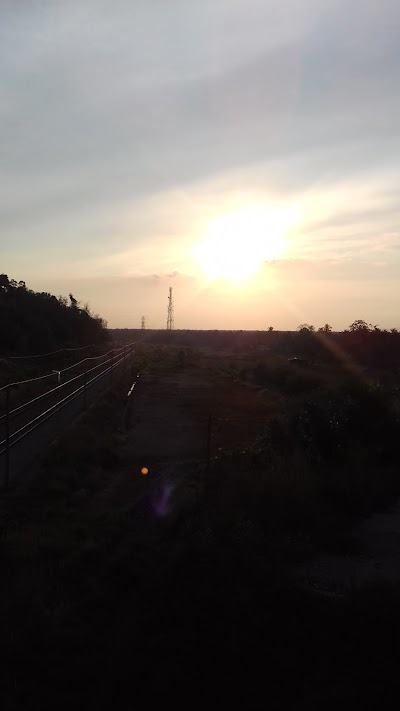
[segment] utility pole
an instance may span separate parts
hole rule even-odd
[[[167,326],[167,330],[173,330],[174,326],[174,310],[172,292],[172,287],[170,287],[169,290],[168,307]]]
[[[6,437],[5,444],[5,471],[4,486],[6,491],[8,491],[9,484],[10,468],[10,385],[8,385],[5,391],[6,401],[5,433]]]
[[[87,362],[85,359],[84,370],[84,380],[83,399],[83,405],[85,411],[87,408]]]

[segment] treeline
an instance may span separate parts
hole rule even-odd
[[[194,348],[208,348],[218,351],[242,352],[267,351],[292,358],[304,359],[311,362],[331,362],[349,360],[359,365],[372,368],[398,368],[400,363],[400,333],[397,329],[385,330],[361,320],[356,320],[348,328],[341,332],[334,332],[328,323],[318,329],[311,325],[301,324],[296,331],[277,331],[271,326],[264,331],[192,330],[177,330],[173,331],[159,330],[112,329],[110,332],[115,341],[127,342],[145,335],[148,342],[158,344],[172,344]]]
[[[317,361],[323,362],[352,361],[356,364],[375,369],[391,369],[399,367],[400,357],[400,332],[394,328],[390,330],[381,329],[376,325],[367,324],[364,320],[356,320],[348,328],[341,332],[333,332],[329,324],[317,330],[312,326],[305,324],[301,325],[296,332],[282,333],[271,331],[267,333],[270,347],[285,354],[289,354],[295,357],[302,358],[312,362]]]
[[[81,306],[71,293],[68,298],[61,296],[57,297],[46,292],[38,292],[28,289],[24,281],[15,281],[4,274],[0,274],[0,356],[33,354],[65,348],[104,343],[109,339],[107,325],[103,319],[91,313],[88,305]]]

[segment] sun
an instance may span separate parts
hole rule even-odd
[[[209,281],[224,279],[238,282],[247,280],[259,271],[264,261],[275,259],[282,255],[284,247],[284,234],[288,218],[279,210],[253,208],[227,214],[209,224],[206,237],[195,249],[195,256],[202,269],[205,273]]]

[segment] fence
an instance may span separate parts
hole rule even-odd
[[[66,424],[87,407],[89,392],[94,397],[104,391],[105,387],[111,385],[115,374],[126,369],[129,365],[132,371],[133,366],[134,346],[138,341],[112,350],[100,356],[88,357],[62,370],[54,370],[50,373],[40,377],[8,384],[2,389],[5,400],[5,412],[0,417],[0,463],[3,459],[4,486],[7,490],[10,480],[17,475],[60,430]],[[58,381],[56,386],[16,407],[12,408],[12,397],[13,389],[54,377]]]

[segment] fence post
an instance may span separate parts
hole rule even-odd
[[[114,349],[112,349],[111,354],[111,367],[110,374],[111,384],[113,381],[113,365],[114,353]]]
[[[5,490],[7,491],[9,486],[10,464],[10,386],[8,385],[5,391],[6,397],[6,407],[5,430],[6,439],[5,458],[5,475],[4,482]]]
[[[83,395],[84,393],[83,402],[84,410],[88,409],[87,408],[87,364],[85,361],[84,370],[84,386]]]
[[[133,346],[131,343],[130,348],[130,373],[132,377],[133,375]]]

